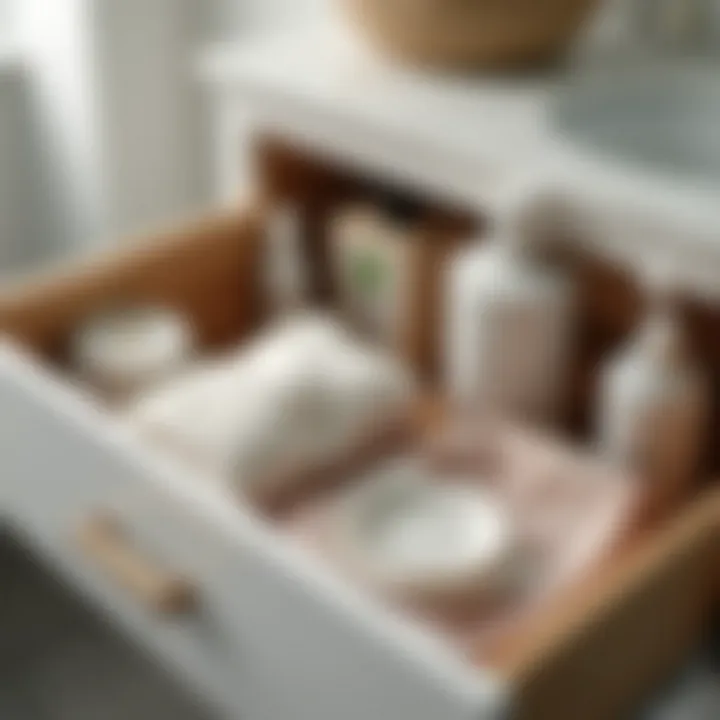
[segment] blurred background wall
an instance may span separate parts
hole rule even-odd
[[[307,22],[324,12],[328,0],[0,0],[0,269],[4,275],[36,267],[113,242],[119,238],[192,211],[212,202],[214,182],[210,146],[210,99],[194,77],[194,64],[202,47],[216,41],[246,42],[266,33]]]

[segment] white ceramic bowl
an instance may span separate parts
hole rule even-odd
[[[140,305],[115,309],[94,315],[76,330],[71,348],[71,359],[80,378],[101,393],[117,399],[130,396],[170,376],[189,360],[195,349],[195,338],[190,322],[184,315],[169,308],[151,305]]]
[[[344,545],[367,576],[387,590],[405,595],[490,595],[500,591],[515,574],[518,546],[511,517],[501,502],[480,486],[448,481],[431,481],[417,462],[403,460],[401,465],[376,479],[352,496],[342,512],[341,529]]]

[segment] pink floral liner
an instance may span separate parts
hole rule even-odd
[[[270,515],[282,529],[329,565],[335,571],[403,613],[437,630],[464,653],[476,659],[490,646],[587,575],[613,553],[642,522],[645,492],[640,481],[603,464],[598,458],[559,439],[509,423],[477,419],[460,421],[451,419],[429,433],[418,435],[397,434],[393,441],[376,445],[366,443],[348,464],[336,463],[323,483],[307,485],[307,492],[295,495],[294,500]],[[445,476],[437,481],[456,478],[485,486],[503,500],[513,515],[523,545],[528,551],[523,581],[498,597],[416,597],[397,594],[375,583],[342,547],[333,532],[349,494],[390,456],[420,453]]]

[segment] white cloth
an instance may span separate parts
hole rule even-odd
[[[137,431],[179,449],[206,470],[242,488],[256,480],[275,476],[304,463],[318,462],[337,454],[373,424],[401,409],[412,397],[411,376],[389,355],[363,347],[327,316],[309,315],[284,322],[227,358],[205,365],[143,396],[130,410],[126,418]]]

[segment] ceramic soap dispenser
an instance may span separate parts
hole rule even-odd
[[[670,276],[666,268],[656,267],[650,270],[645,279],[645,290],[648,300],[648,309],[640,325],[626,346],[611,360],[601,375],[598,424],[600,447],[609,459],[636,473],[651,484],[652,493],[659,502],[671,501],[690,479],[696,470],[702,443],[707,407],[706,379],[687,356]]]
[[[445,379],[448,392],[456,407],[497,413],[541,422],[552,421],[558,408],[562,380],[568,356],[574,296],[572,281],[565,274],[542,263],[533,254],[533,242],[540,227],[552,219],[554,203],[549,194],[535,190],[516,193],[503,204],[495,232],[489,237],[458,253],[451,263],[446,287],[445,348]]]

